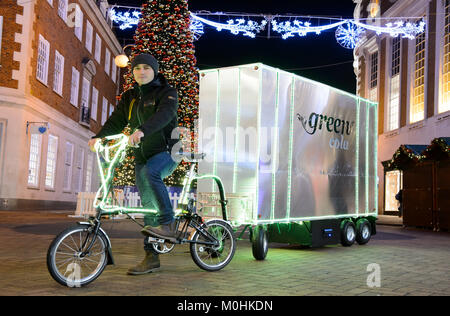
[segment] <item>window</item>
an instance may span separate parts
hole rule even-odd
[[[415,49],[414,74],[413,88],[412,105],[410,111],[410,123],[414,123],[420,121],[424,119],[425,92],[425,59],[426,37],[425,32],[420,34],[416,37],[415,44]]]
[[[52,6],[53,6],[53,0],[47,0],[48,3]]]
[[[56,49],[55,54],[55,68],[54,73],[53,90],[57,93],[62,96],[63,85],[64,67],[64,58]]]
[[[438,109],[438,113],[442,113],[450,110],[450,0],[445,0],[445,21],[444,50],[443,73],[443,96],[442,101],[439,105]]]
[[[99,35],[100,34],[96,34],[95,51],[95,59],[100,65],[101,61],[101,39]]]
[[[6,121],[1,119],[0,120],[0,166],[2,166],[2,162],[4,143],[4,137],[5,133],[4,129],[6,128]],[[0,167],[0,180],[2,177],[2,170]]]
[[[89,80],[83,77],[82,85],[81,106],[81,122],[88,124],[90,119],[89,114],[89,108],[90,92],[90,88],[91,84]]]
[[[388,125],[389,131],[391,131],[399,128],[399,117],[400,95],[400,76],[398,74],[391,78],[390,85],[390,94],[388,114]]]
[[[85,45],[87,49],[91,54],[92,52],[93,32],[93,28],[90,22],[87,19],[86,24],[86,43]]]
[[[105,97],[103,97],[102,114],[101,120],[101,124],[104,125],[106,121],[107,117],[107,113],[108,101]]]
[[[93,155],[88,153],[87,156],[86,174],[85,185],[85,192],[91,192],[92,177],[93,171],[93,164],[94,160]]]
[[[391,75],[392,77],[399,74],[400,73],[400,69],[401,49],[401,37],[399,36],[397,37],[392,39],[392,54],[391,71]]]
[[[114,110],[114,106],[111,104],[110,103],[109,110],[109,116],[107,117],[111,116]]]
[[[28,181],[28,185],[32,187],[38,187],[39,180],[40,160],[41,152],[42,134],[31,134],[30,139],[30,143],[29,164]]]
[[[110,69],[111,55],[110,51],[106,48],[105,55],[105,71],[108,76],[110,73]]]
[[[85,150],[81,147],[78,152],[76,166],[75,172],[74,187],[74,191],[76,192],[80,192],[82,187],[83,179],[82,180],[83,174],[83,170],[84,160]]]
[[[79,5],[76,5],[75,24],[75,26],[74,31],[77,38],[81,41],[82,41],[83,22],[83,16],[84,16]]]
[[[47,85],[48,75],[49,60],[50,46],[48,41],[41,35],[39,35],[39,41],[37,61],[37,67],[36,76],[39,81],[46,85]]]
[[[85,108],[89,108],[90,87],[91,84],[89,80],[83,77],[82,90],[81,103],[81,107]]]
[[[3,16],[0,16],[0,64],[1,62],[1,55],[2,41],[2,37],[3,21]]]
[[[64,164],[64,171],[63,190],[66,191],[70,191],[71,187],[72,175],[73,153],[73,144],[69,142],[66,142],[66,146]]]
[[[388,112],[388,127],[389,131],[399,128],[399,118],[400,96],[400,65],[401,43],[401,37],[397,37],[392,40],[392,55],[391,69],[390,90],[390,94]]]
[[[6,129],[6,120],[0,119],[0,166],[2,166],[4,148]],[[0,168],[0,179],[2,179],[2,168]]]
[[[70,103],[75,106],[78,107],[78,103],[79,87],[80,76],[79,72],[76,68],[72,67],[72,73],[71,90],[71,94]]]
[[[68,0],[59,0],[58,5],[58,14],[67,24],[67,20],[68,4]]]
[[[97,115],[98,101],[99,93],[98,95],[98,91],[94,86],[92,89],[92,94],[91,111],[91,118],[96,121],[97,121]]]
[[[111,78],[114,83],[116,83],[117,77],[117,68],[114,61],[114,57],[112,60],[111,74]]]
[[[385,179],[385,211],[394,212],[398,212],[398,206],[399,208],[398,202],[395,198],[396,194],[399,192],[402,187],[402,173],[398,170],[393,170],[395,171],[386,172]]]
[[[369,66],[370,66],[369,89],[369,99],[372,101],[377,101],[378,99],[378,91],[377,87],[378,73],[378,52],[375,52],[370,55]]]
[[[58,141],[58,137],[53,135],[49,135],[48,141],[47,158],[46,173],[45,184],[46,188],[53,189],[54,189],[55,185],[56,166],[57,160]]]

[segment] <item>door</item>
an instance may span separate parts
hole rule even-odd
[[[442,161],[437,161],[436,164],[436,215],[437,227],[445,229],[450,229],[450,160],[446,160]]]
[[[433,227],[433,163],[430,162],[417,165],[412,168],[405,170],[403,174],[403,221],[406,226],[410,226]]]

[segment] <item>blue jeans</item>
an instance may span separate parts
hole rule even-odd
[[[171,224],[174,220],[174,213],[167,189],[163,181],[163,179],[172,174],[178,164],[173,160],[168,152],[161,152],[149,158],[145,164],[136,164],[135,170],[136,176],[136,184],[140,194],[142,204],[144,208],[157,210],[159,212],[154,215],[146,215],[144,218],[144,225],[156,226],[164,224]]]

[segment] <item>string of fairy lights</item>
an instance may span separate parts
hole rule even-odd
[[[423,19],[411,17],[406,21],[392,18],[381,27],[381,22],[385,19],[374,19],[360,20],[338,18],[307,16],[234,13],[201,11],[199,12],[190,12],[191,22],[190,28],[196,41],[204,34],[207,27],[220,31],[227,31],[233,34],[254,38],[265,32],[268,38],[276,36],[286,39],[294,37],[304,37],[310,34],[319,35],[323,32],[336,29],[335,34],[337,42],[344,48],[353,49],[361,42],[367,32],[374,32],[378,35],[387,34],[393,37],[399,37],[413,39],[418,35],[424,32],[426,24]],[[116,24],[122,30],[136,27],[141,19],[141,9],[136,7],[118,6],[110,7],[109,16],[112,22]],[[226,22],[220,22],[226,18]]]

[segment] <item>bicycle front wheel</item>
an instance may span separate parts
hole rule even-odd
[[[236,243],[232,229],[225,221],[219,220],[212,220],[202,225],[201,230],[196,230],[191,240],[190,249],[191,256],[194,262],[201,268],[207,271],[217,271],[225,267],[232,259],[234,255],[236,247]],[[204,244],[209,242],[213,242],[217,239],[218,245],[214,246]]]
[[[89,225],[81,224],[67,229],[61,233],[54,239],[49,248],[47,255],[47,267],[54,280],[63,285],[70,287],[80,287],[88,284],[95,280],[103,271],[107,264],[107,250],[108,244],[105,236],[100,231],[96,237],[89,229]],[[85,253],[87,248],[91,243],[93,238],[95,239],[94,243],[89,252]]]

